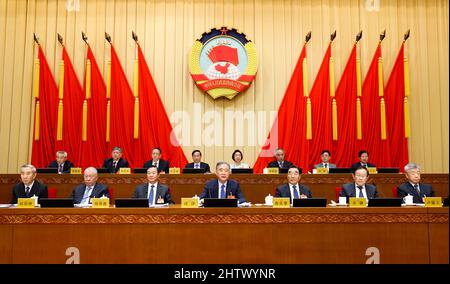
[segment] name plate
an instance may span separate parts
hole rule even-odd
[[[442,207],[442,198],[440,197],[425,197],[424,199],[425,207]]]
[[[82,168],[76,167],[74,167],[70,169],[70,174],[82,174]]]
[[[181,173],[180,168],[169,168],[169,174],[179,174]]]
[[[279,174],[279,168],[267,168],[267,174]]]
[[[273,208],[290,208],[290,198],[280,197],[274,197],[272,203],[273,201]]]
[[[17,208],[34,208],[35,206],[35,199],[33,198],[18,198]]]
[[[328,174],[329,172],[328,168],[317,168],[316,171],[317,174]]]
[[[120,168],[118,173],[121,174],[131,174],[131,169],[129,168]]]
[[[91,198],[92,208],[109,208],[110,204],[109,205],[110,199],[108,198]]]
[[[198,208],[198,198],[181,198],[181,208]]]
[[[349,207],[366,207],[367,205],[367,201],[364,197],[360,198],[351,197],[350,199],[349,197]]]
[[[368,167],[367,169],[370,175],[371,174],[377,174],[377,168],[375,167]]]

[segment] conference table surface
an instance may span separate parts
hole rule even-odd
[[[269,194],[274,194],[277,186],[287,182],[287,174],[270,175],[256,174],[232,174],[231,178],[239,182],[245,198],[252,203],[264,203],[265,197]],[[176,204],[180,203],[182,197],[191,197],[202,192],[205,182],[216,178],[216,174],[182,174],[176,175],[160,174],[160,182],[168,185],[173,199]],[[345,183],[353,182],[351,174],[303,174],[300,183],[309,187],[314,197],[324,197],[330,200],[336,200],[336,191]],[[111,174],[99,174],[98,182],[108,185],[112,195],[111,203],[114,203],[114,198],[131,198],[137,185],[146,183],[146,174],[131,174],[127,175]],[[36,179],[56,191],[56,196],[62,198],[68,198],[76,186],[83,182],[83,175],[61,174],[38,174]],[[376,184],[379,197],[394,197],[396,187],[406,181],[405,174],[374,174],[369,176],[368,183]],[[421,181],[432,185],[436,196],[448,197],[449,193],[449,174],[428,174],[422,173]],[[0,174],[0,203],[9,203],[11,199],[12,186],[20,181],[20,174]]]
[[[308,208],[277,208],[258,206],[246,208],[182,208],[179,204],[163,208],[0,208],[0,263],[65,263],[77,259],[81,263],[269,263],[358,263],[363,264],[367,262],[394,263],[449,263],[449,246],[448,207],[438,208],[411,206],[398,208],[354,208],[344,207]]]

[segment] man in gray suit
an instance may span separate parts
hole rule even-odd
[[[148,183],[142,184],[137,186],[133,194],[133,198],[147,198],[149,201],[149,205],[162,204],[174,204],[174,202],[172,201],[168,186],[159,183],[159,174],[157,166],[151,165],[147,170],[147,177]]]
[[[321,153],[321,155],[322,163],[316,164],[314,167],[315,169],[320,168],[336,168],[336,165],[329,162],[331,157],[331,154],[329,150],[323,150]]]
[[[367,200],[372,198],[376,198],[378,195],[377,190],[375,185],[368,184],[366,183],[369,177],[369,173],[366,167],[360,167],[352,174],[353,180],[354,178],[354,183],[344,184],[339,194],[340,197],[347,197],[347,203],[350,197],[363,197]]]

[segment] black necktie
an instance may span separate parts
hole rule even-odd
[[[363,187],[362,186],[358,186],[356,187],[360,190],[358,196],[358,197],[362,198],[360,197],[364,197],[363,192],[362,193]]]
[[[26,188],[26,197],[29,197],[30,192],[30,188],[28,185]]]
[[[117,161],[113,161],[113,168],[115,168],[117,164]]]
[[[63,171],[63,164],[60,164],[59,167],[59,173],[62,173]]]
[[[328,168],[328,164],[326,162],[324,165],[324,168]]]

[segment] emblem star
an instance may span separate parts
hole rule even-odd
[[[221,30],[220,29],[222,35],[226,35],[228,30],[226,27],[222,27]]]

